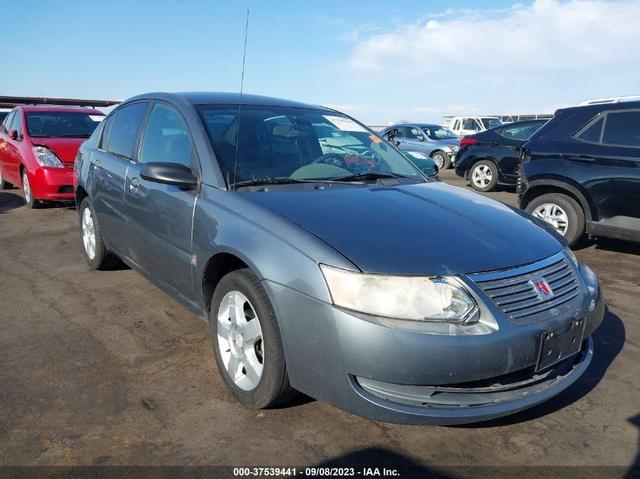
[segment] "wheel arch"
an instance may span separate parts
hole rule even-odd
[[[210,257],[205,264],[199,283],[200,293],[202,303],[205,307],[206,312],[210,310],[212,297],[215,290],[221,279],[227,274],[236,270],[248,268],[261,279],[262,277],[251,263],[238,252],[230,250],[222,250]]]
[[[536,180],[529,183],[527,188],[520,199],[520,208],[524,210],[533,199],[544,194],[553,193],[557,193],[564,194],[574,199],[582,208],[585,216],[585,220],[590,221],[595,219],[593,213],[594,210],[587,199],[586,195],[580,190],[578,186],[560,180],[552,179],[547,179],[543,180]]]
[[[82,202],[85,198],[89,196],[85,189],[81,186],[77,186],[76,188],[75,195],[76,209],[79,211],[80,206]]]

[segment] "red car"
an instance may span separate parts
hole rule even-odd
[[[78,148],[91,134],[104,116],[102,112],[93,108],[54,106],[17,106],[5,118],[0,129],[0,188],[4,189],[12,185],[21,186],[24,192],[26,204],[31,208],[37,207],[45,200],[73,200],[74,163]]]

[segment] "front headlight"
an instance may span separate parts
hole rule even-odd
[[[33,150],[36,160],[40,166],[46,167],[59,168],[63,168],[64,166],[57,156],[49,149],[43,146],[34,146]]]
[[[477,309],[476,304],[458,280],[453,277],[405,277],[364,274],[328,266],[320,265],[334,304],[344,308],[372,315],[408,320],[467,323],[477,321],[478,315],[474,314]]]

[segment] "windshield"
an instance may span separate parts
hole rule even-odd
[[[425,133],[430,139],[435,140],[456,139],[460,139],[457,135],[447,128],[440,126],[429,126],[422,128]]]
[[[89,138],[103,117],[102,115],[91,114],[84,112],[58,112],[45,111],[41,112],[25,112],[27,132],[30,137],[52,137],[75,138]]]
[[[284,107],[260,106],[243,106],[239,113],[237,106],[217,105],[199,105],[198,109],[228,183],[255,182],[277,179],[287,179],[301,181],[337,180],[355,175],[365,175],[361,178],[372,178],[376,176],[407,177],[415,181],[424,181],[424,177],[400,152],[362,125],[341,114],[330,111]]]
[[[490,129],[498,127],[503,125],[503,124],[501,120],[497,118],[483,118],[481,119],[485,129]]]

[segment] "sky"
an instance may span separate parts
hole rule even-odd
[[[244,92],[280,97],[334,107],[370,124],[384,124],[395,121],[440,121],[443,115],[545,113],[592,98],[640,94],[640,0],[541,0],[516,2],[504,0],[355,0],[291,1],[277,0],[158,0],[152,1],[22,0],[12,3],[11,13],[0,16],[1,48],[0,95],[119,99],[150,91],[239,91],[240,83],[246,10],[250,9]]]

